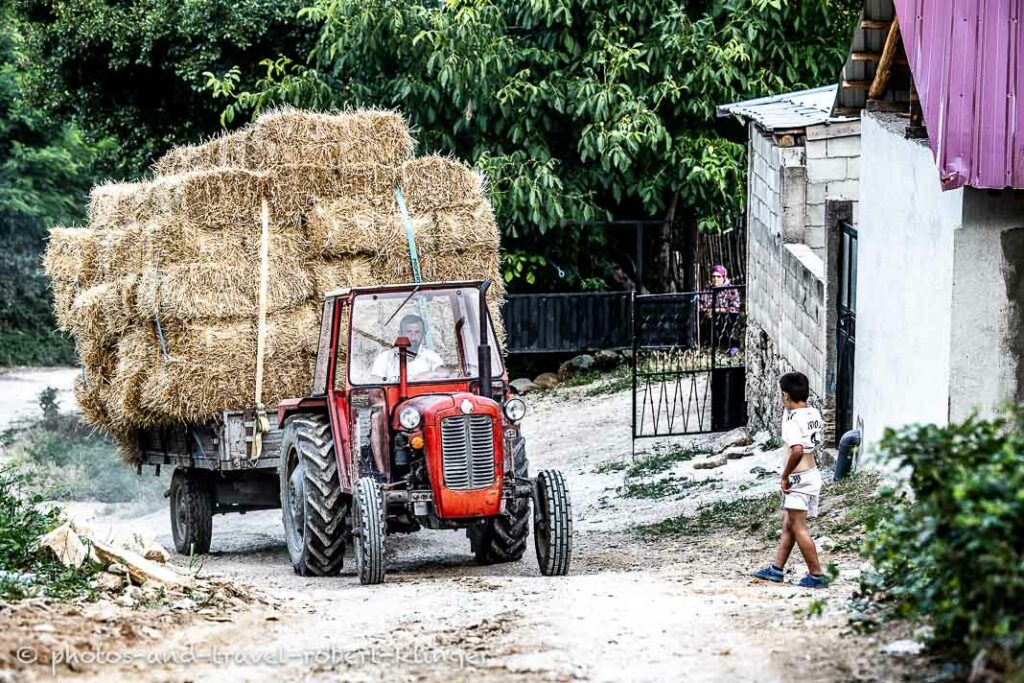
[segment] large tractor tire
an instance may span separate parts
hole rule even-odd
[[[481,564],[494,564],[520,561],[525,551],[529,532],[530,510],[530,499],[525,497],[513,499],[507,503],[506,514],[496,516],[480,522],[466,529],[476,561]],[[524,454],[515,461],[515,475],[517,479],[529,479],[528,460]]]
[[[173,540],[176,551],[184,555],[201,555],[209,552],[212,538],[212,520],[214,504],[212,487],[206,474],[193,469],[178,467],[173,473],[170,486],[170,514]]]
[[[353,523],[352,536],[355,547],[356,564],[360,582],[365,585],[383,583],[385,574],[385,545],[386,529],[383,497],[377,481],[372,477],[363,477],[358,481],[353,502]]]
[[[545,470],[539,473],[536,483],[536,496],[534,512],[534,534],[538,564],[542,574],[546,576],[559,576],[567,574],[571,557],[572,527],[571,503],[563,475],[558,470]]]
[[[280,466],[280,491],[284,528],[289,553],[295,572],[302,576],[336,576],[342,568],[345,545],[345,518],[348,512],[349,502],[340,485],[338,466],[328,417],[316,415],[304,415],[291,418],[286,422],[282,439]]]

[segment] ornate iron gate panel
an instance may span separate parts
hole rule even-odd
[[[644,295],[634,295],[632,302],[633,343],[632,348],[632,439],[713,432],[729,429],[746,424],[745,379],[745,336],[744,287],[729,286],[702,292]]]
[[[838,274],[836,343],[837,347],[836,404],[836,441],[847,431],[853,428],[853,399],[856,314],[857,261],[857,231],[851,224],[843,222],[840,227],[839,262]]]

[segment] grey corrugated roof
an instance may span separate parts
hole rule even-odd
[[[733,114],[746,120],[752,120],[768,131],[798,128],[823,123],[831,119],[830,114],[836,95],[837,85],[833,84],[812,89],[788,93],[745,101],[722,105],[717,108],[717,115],[722,118]]]

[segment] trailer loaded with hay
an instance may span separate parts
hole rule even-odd
[[[517,560],[525,543],[524,497],[536,497],[538,488],[526,478],[517,404],[510,396],[500,354],[501,330],[493,326],[504,295],[498,262],[499,232],[480,177],[458,161],[436,156],[417,157],[405,120],[393,111],[362,111],[331,115],[284,109],[264,115],[247,127],[194,146],[173,149],[155,164],[153,176],[140,182],[102,184],[91,191],[88,227],[53,228],[43,264],[52,286],[58,327],[72,334],[83,369],[75,390],[85,420],[112,436],[128,464],[173,468],[170,490],[172,532],[179,553],[208,552],[214,514],[281,507],[294,567],[300,573],[330,574],[340,568],[346,533],[355,541],[361,578],[370,583],[383,578],[383,538],[387,532],[428,526],[466,528],[481,561]],[[564,520],[545,558],[555,574],[568,562]],[[543,506],[568,511],[563,482],[547,474]],[[425,410],[457,399],[462,413]],[[391,358],[400,370],[389,375],[373,357]],[[411,406],[422,419],[413,426],[404,420]],[[434,415],[436,432],[427,428],[426,415]]]

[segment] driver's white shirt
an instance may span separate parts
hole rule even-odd
[[[409,351],[408,368],[408,377],[413,379],[431,372],[444,364],[441,357],[431,349],[421,346],[419,352],[414,355],[411,350]],[[387,382],[397,382],[399,378],[399,351],[396,347],[379,354],[372,365],[371,374],[376,377],[382,377]]]

